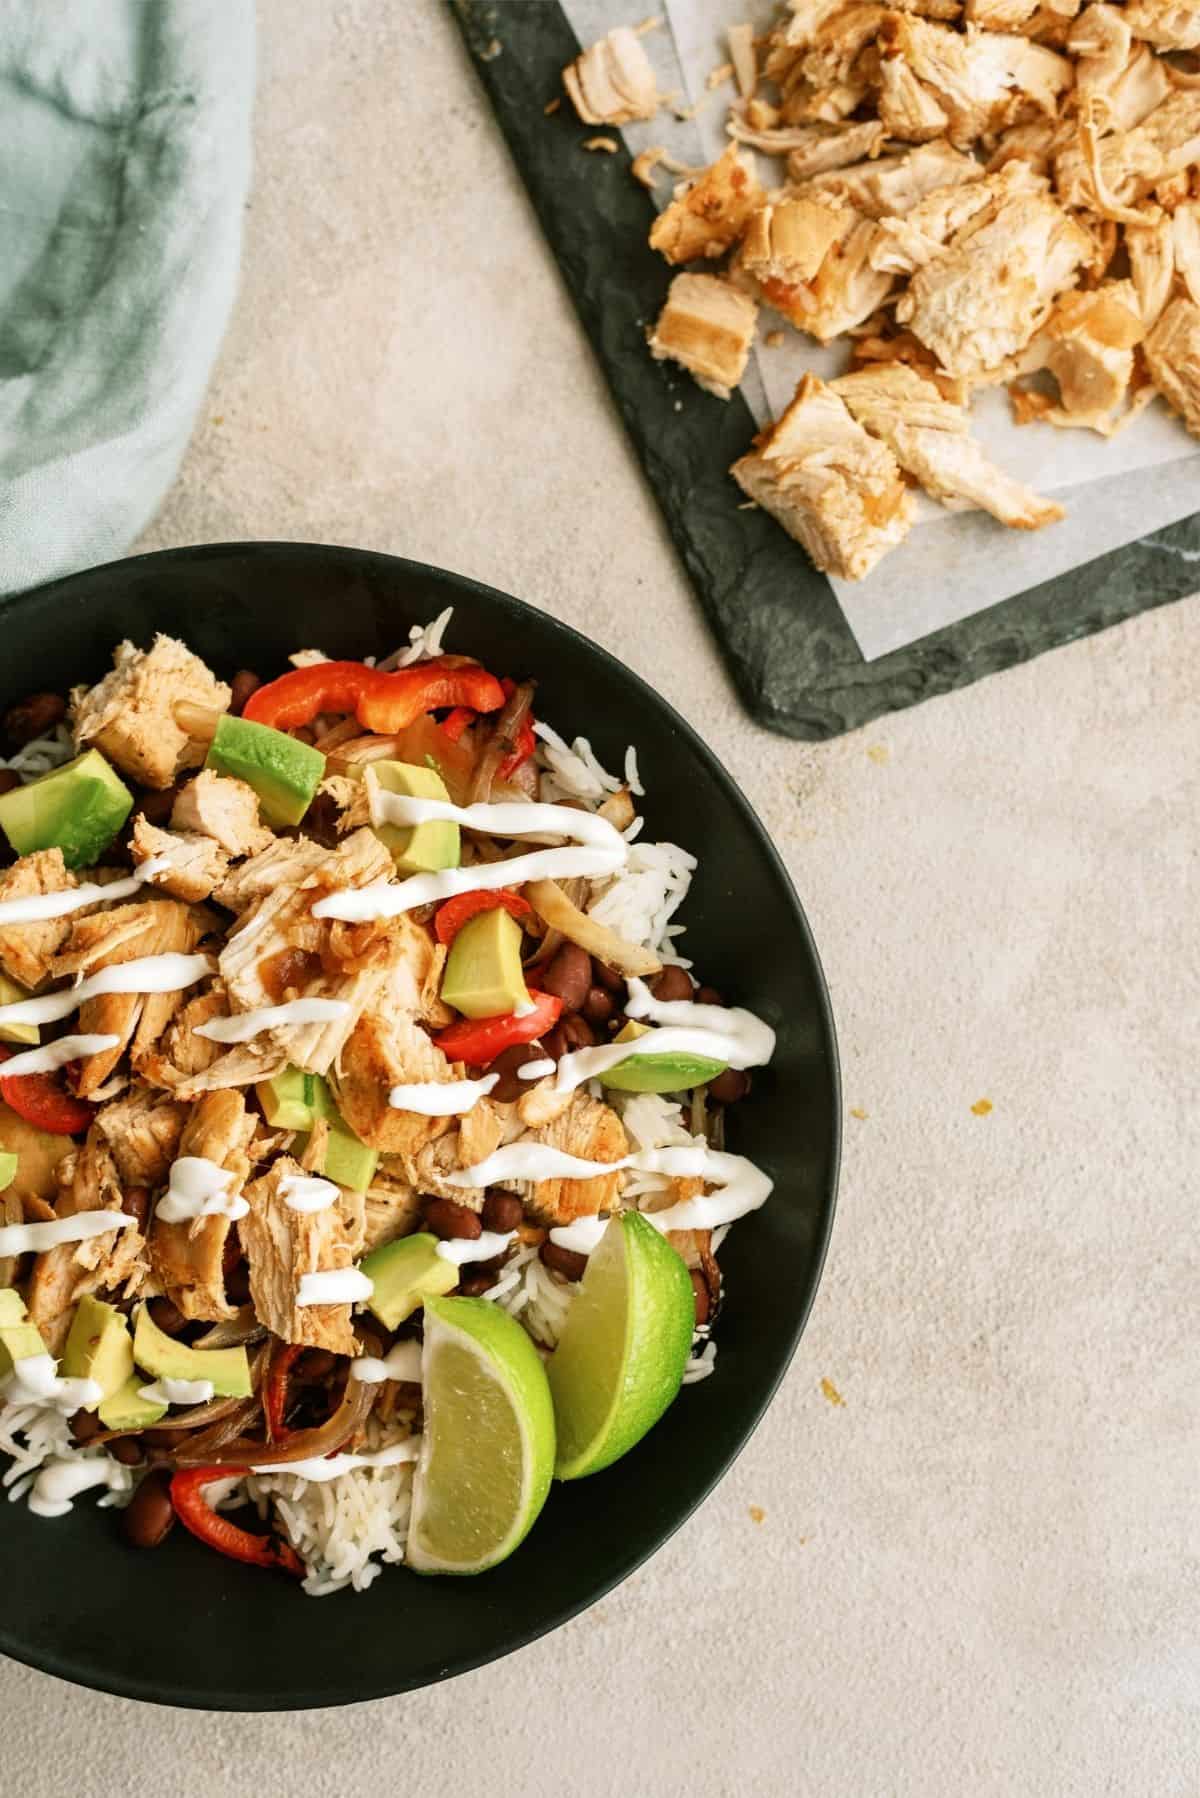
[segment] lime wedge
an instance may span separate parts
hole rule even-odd
[[[521,1542],[541,1510],[551,1483],[555,1450],[554,1416],[545,1371],[537,1351],[520,1325],[498,1306],[480,1299],[426,1297],[424,1305],[424,1343],[422,1361],[424,1436],[415,1474],[406,1560],[417,1571],[463,1574],[477,1573],[505,1559]]]
[[[620,1458],[648,1432],[678,1394],[692,1338],[696,1307],[690,1277],[680,1255],[639,1212],[625,1211],[612,1220],[589,1259],[580,1292],[568,1314],[558,1346],[547,1366],[557,1427],[556,1477],[567,1480],[597,1472]]]

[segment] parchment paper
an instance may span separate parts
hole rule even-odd
[[[861,582],[830,581],[864,658],[869,661],[1200,510],[1200,449],[1159,400],[1112,441],[1089,431],[1014,424],[1006,393],[995,390],[979,394],[972,404],[972,429],[994,462],[1066,505],[1067,519],[1036,533],[1012,532],[978,511],[951,512],[921,496],[917,523],[906,541]],[[708,164],[727,146],[726,115],[735,91],[731,81],[710,91],[708,73],[728,60],[727,25],[746,19],[762,32],[779,11],[775,0],[665,0],[666,25],[642,39],[663,92],[679,91],[697,115],[681,122],[665,107],[654,120],[629,125],[622,134],[634,153],[658,143],[692,164]],[[848,358],[844,345],[822,347],[788,328],[770,308],[760,309],[758,343],[741,390],[760,424],[784,410],[806,370],[829,378],[843,370]],[[620,0],[564,0],[564,9],[583,45],[619,24],[636,22],[639,10]],[[760,177],[768,187],[782,183],[786,168],[780,158],[758,157]],[[768,348],[764,337],[783,327],[785,346]],[[670,183],[662,181],[656,197],[662,205],[670,199]]]

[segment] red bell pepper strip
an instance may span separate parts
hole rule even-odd
[[[296,1361],[304,1351],[304,1344],[286,1344],[274,1359],[264,1388],[264,1407],[268,1438],[273,1443],[292,1433],[285,1422],[290,1372]]]
[[[468,891],[444,902],[437,911],[434,922],[435,933],[440,944],[450,946],[465,924],[478,915],[488,910],[502,908],[516,919],[532,914],[532,907],[521,896],[507,889]]]
[[[431,1038],[451,1060],[458,1060],[474,1067],[485,1067],[507,1048],[530,1042],[549,1031],[557,1021],[563,1009],[562,1000],[555,995],[534,991],[530,994],[533,1010],[524,1015],[508,1014],[478,1019],[462,1019]]]
[[[475,721],[478,714],[467,706],[458,706],[453,709],[441,723],[440,727],[452,742],[458,743],[466,729]]]
[[[5,1080],[0,1074],[0,1097],[17,1115],[44,1132],[59,1135],[75,1135],[88,1129],[97,1110],[94,1105],[71,1094],[56,1076],[42,1073],[13,1076]],[[14,1052],[0,1045],[0,1061],[7,1060]]]
[[[503,706],[504,696],[500,682],[480,666],[443,656],[387,673],[352,661],[332,661],[299,668],[255,690],[241,714],[248,720],[284,731],[304,726],[323,712],[352,713],[366,731],[395,736],[424,714],[440,708],[466,706],[477,712],[492,712]]]
[[[256,1535],[239,1527],[211,1508],[204,1497],[204,1486],[228,1477],[229,1469],[221,1465],[177,1470],[171,1478],[170,1496],[173,1507],[183,1525],[202,1542],[231,1558],[253,1565],[281,1569],[299,1577],[305,1574],[304,1564],[291,1546],[279,1538]]]

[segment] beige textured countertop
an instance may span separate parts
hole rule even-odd
[[[77,1692],[12,1664],[0,1665],[4,1787],[17,1798],[276,1793],[547,1794],[723,1795],[1184,1795],[1200,1790],[1196,1049],[1199,604],[1185,602],[827,746],[795,746],[756,730],[741,715],[450,22],[425,0],[293,5],[263,4],[258,153],[241,300],[184,473],[144,546],[255,536],[323,539],[398,551],[490,580],[579,625],[647,676],[710,737],[781,844],[809,913],[833,989],[849,1108],[840,1208],[826,1278],[795,1363],[767,1420],[718,1492],[653,1562],[583,1618],[505,1663],[409,1698],[301,1718],[194,1716]]]

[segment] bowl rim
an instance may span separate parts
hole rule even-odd
[[[637,1546],[584,1595],[550,1607],[534,1626],[521,1629],[501,1653],[464,1651],[426,1678],[385,1685],[322,1687],[320,1692],[293,1691],[256,1705],[237,1690],[186,1693],[152,1676],[107,1675],[75,1662],[69,1653],[30,1653],[14,1640],[0,1617],[0,1652],[43,1673],[119,1697],[180,1708],[266,1714],[278,1711],[337,1708],[428,1688],[513,1655],[591,1608],[657,1553],[695,1513],[727,1475],[763,1419],[793,1361],[822,1281],[836,1213],[843,1141],[843,1096],[839,1050],[828,981],[808,918],[789,871],[766,826],[723,762],[692,724],[644,678],[612,652],[554,614],[460,572],[385,551],[309,540],[268,538],[181,545],[117,558],[50,579],[0,600],[0,627],[53,594],[68,602],[76,590],[113,571],[196,564],[240,554],[255,559],[277,553],[360,566],[365,562],[449,583],[489,605],[497,601],[531,617],[607,665],[610,672],[633,689],[638,701],[661,712],[748,823],[761,854],[786,896],[813,970],[831,1087],[832,1110],[828,1175],[822,1193],[811,1269],[796,1310],[789,1343],[761,1396],[739,1419],[735,1442],[723,1464],[691,1494],[651,1542]]]

